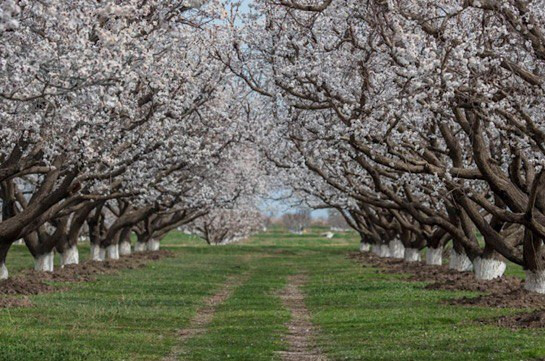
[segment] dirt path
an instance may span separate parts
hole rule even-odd
[[[187,340],[202,334],[206,331],[207,326],[211,323],[213,319],[218,306],[225,302],[231,295],[233,291],[247,280],[248,275],[239,276],[241,275],[229,278],[220,290],[215,294],[204,300],[204,305],[199,309],[198,309],[196,314],[191,320],[187,328],[181,329],[179,332],[179,345],[174,348],[168,356],[163,359],[163,361],[177,361],[183,352],[183,345]]]
[[[327,359],[316,346],[313,341],[314,336],[316,332],[311,322],[310,314],[304,302],[304,295],[300,289],[306,282],[306,275],[299,274],[288,278],[288,283],[284,289],[279,293],[285,307],[291,311],[291,319],[287,325],[289,331],[285,339],[289,346],[288,350],[280,353],[283,361],[326,361]]]

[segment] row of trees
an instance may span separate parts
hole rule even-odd
[[[248,122],[248,94],[217,55],[229,47],[229,27],[222,26],[230,17],[221,1],[201,1],[151,0],[103,1],[87,0],[69,1],[39,1],[5,0],[0,5],[0,193],[2,208],[0,227],[0,278],[7,278],[6,258],[12,243],[22,238],[36,261],[36,270],[52,271],[54,252],[60,253],[62,265],[79,263],[77,241],[84,231],[90,240],[93,260],[114,259],[131,252],[131,234],[136,234],[138,241],[134,250],[156,250],[160,239],[170,231],[205,216],[214,218],[216,214],[243,212],[224,208],[251,207],[253,195],[262,190],[258,154],[252,144]],[[228,239],[245,235],[247,231],[230,235]]]
[[[427,248],[427,263],[440,265],[443,246],[451,242],[450,267],[460,271],[474,270],[477,279],[491,279],[503,276],[506,259],[527,269],[526,289],[545,294],[545,270],[543,240],[545,236],[545,129],[544,125],[545,7],[543,1],[452,0],[286,0],[274,1],[256,0],[242,30],[233,26],[231,51],[220,55],[221,60],[254,91],[252,117],[263,123],[262,152],[280,177],[312,206],[338,208],[349,224],[361,234],[363,250],[371,245],[377,254],[418,260],[422,249]]]

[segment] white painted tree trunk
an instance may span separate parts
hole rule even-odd
[[[369,252],[371,248],[371,245],[369,243],[361,242],[360,245],[360,252]]]
[[[0,280],[3,280],[8,279],[9,274],[8,271],[7,267],[6,267],[5,263],[1,263],[0,266]]]
[[[501,261],[493,259],[489,259],[478,257],[474,260],[473,266],[476,279],[481,280],[491,280],[502,277],[504,273],[506,268],[506,264]]]
[[[61,268],[67,265],[75,265],[79,264],[79,253],[78,249],[76,245],[75,245],[70,248],[66,249],[60,256],[61,256]]]
[[[35,265],[34,267],[35,271],[44,272],[53,272],[54,270],[54,253],[52,250],[51,252],[46,254],[40,255],[37,257],[35,257]]]
[[[95,261],[101,262],[105,260],[106,250],[98,245],[94,244],[92,244],[91,247],[91,258],[94,262]]]
[[[106,259],[113,260],[119,260],[119,248],[118,244],[112,244],[106,248]]]
[[[152,239],[151,238],[148,242],[148,250],[151,251],[159,251],[160,247],[160,242],[156,240]]]
[[[405,261],[410,263],[413,262],[417,262],[421,261],[421,257],[420,253],[418,249],[409,248],[405,248],[404,253],[404,259]]]
[[[526,279],[524,284],[524,288],[529,291],[538,293],[545,294],[545,270],[536,271],[532,271],[528,270],[526,272]]]
[[[135,253],[139,253],[144,252],[147,250],[147,243],[141,242],[137,242],[135,245],[135,250],[134,248]]]
[[[381,245],[373,245],[372,249],[374,254],[378,256],[383,258],[387,258],[390,257],[390,249],[388,245],[384,244],[379,244]]]
[[[119,244],[119,255],[122,256],[127,256],[131,255],[131,243],[129,242],[124,241]]]
[[[443,248],[441,247],[437,248],[433,248],[429,247],[427,250],[426,255],[426,264],[429,265],[441,266],[442,264],[442,258]]]
[[[390,257],[393,258],[399,259],[403,259],[405,254],[405,248],[403,244],[400,240],[394,240],[389,243],[390,253]]]
[[[451,251],[450,257],[449,268],[460,272],[471,271],[473,270],[473,265],[471,261],[467,256],[466,254],[459,254],[455,251],[454,247]]]

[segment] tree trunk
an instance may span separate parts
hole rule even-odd
[[[148,251],[159,251],[160,247],[160,241],[154,239],[150,239],[147,243],[147,247]]]
[[[393,240],[389,242],[390,253],[390,257],[393,258],[399,259],[403,259],[405,254],[405,248],[402,242],[398,239]]]
[[[426,264],[429,265],[441,266],[442,265],[442,261],[443,247],[441,246],[438,248],[433,248],[429,247],[427,248],[426,257]]]
[[[410,263],[414,262],[418,262],[421,261],[421,257],[420,252],[418,249],[412,248],[405,248],[404,253],[404,259],[405,261]]]
[[[9,275],[8,270],[6,266],[6,259],[10,246],[11,248],[11,243],[7,243],[5,244],[1,244],[0,247],[0,280],[2,280],[7,279]]]
[[[91,244],[90,250],[90,254],[91,260],[95,261],[100,262],[104,261],[106,257],[106,250],[103,248],[98,244]]]
[[[125,228],[121,233],[120,237],[119,246],[119,255],[122,256],[127,256],[131,255],[131,242],[130,238],[131,232],[131,228]]]
[[[501,259],[501,255],[499,254],[488,246],[486,246],[482,256],[475,258],[473,262],[475,277],[479,280],[490,280],[502,277],[504,273],[506,268],[506,264]]]
[[[457,250],[453,247],[450,254],[449,268],[461,272],[465,272],[472,271],[473,267],[473,264],[469,258],[463,250]]]
[[[54,270],[54,251],[52,250],[48,252],[43,254],[37,254],[34,259],[35,261],[34,271],[45,272],[53,272]]]
[[[67,265],[75,265],[79,264],[79,251],[77,247],[77,245],[74,245],[69,248],[65,248],[63,252],[64,253],[60,253],[61,260],[60,262],[61,268],[62,268]]]

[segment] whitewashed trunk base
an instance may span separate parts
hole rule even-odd
[[[400,240],[394,240],[389,243],[390,253],[390,257],[393,258],[399,259],[403,259],[405,254],[405,248],[403,244]]]
[[[35,257],[35,261],[34,270],[40,272],[53,272],[54,270],[54,253],[52,250],[52,252]]]
[[[76,245],[75,245],[70,248],[66,250],[60,255],[61,259],[61,268],[67,265],[75,265],[79,264],[79,253],[78,249]]]
[[[535,271],[526,270],[526,279],[524,285],[524,289],[525,289],[531,292],[537,292],[535,293],[545,294],[545,271]]]
[[[148,241],[148,246],[147,244],[148,251],[159,251],[160,247],[160,242],[152,239]]]
[[[442,264],[442,260],[443,248],[441,247],[439,248],[429,248],[427,249],[426,258],[426,264],[429,265],[441,266]]]
[[[421,257],[420,253],[418,249],[409,248],[405,248],[404,253],[404,259],[405,261],[410,263],[414,262],[418,262],[421,261]]]
[[[119,260],[119,249],[118,244],[112,244],[106,248],[106,259],[113,260]]]
[[[131,255],[131,243],[129,242],[121,242],[119,245],[119,255],[122,256],[127,256]]]
[[[506,268],[506,264],[504,262],[493,259],[487,259],[479,257],[474,260],[474,271],[476,279],[481,280],[491,280],[502,277],[504,273]]]
[[[147,244],[143,242],[137,242],[134,249],[135,253],[141,253],[146,251],[147,249]]]
[[[106,252],[106,250],[98,245],[94,244],[92,244],[91,247],[91,258],[94,262],[95,261],[101,262],[105,260]]]
[[[360,249],[359,247],[360,252],[369,252],[371,248],[371,245],[369,243],[361,242],[360,245]]]
[[[390,250],[389,246],[385,244],[380,244],[382,245],[373,245],[372,249],[374,254],[378,256],[383,258],[387,258],[390,257]]]
[[[451,249],[449,268],[460,272],[472,271],[473,269],[473,264],[466,254],[459,254],[453,249]]]
[[[9,275],[8,269],[7,268],[5,264],[6,263],[1,263],[0,266],[0,280],[3,280],[8,279]]]

